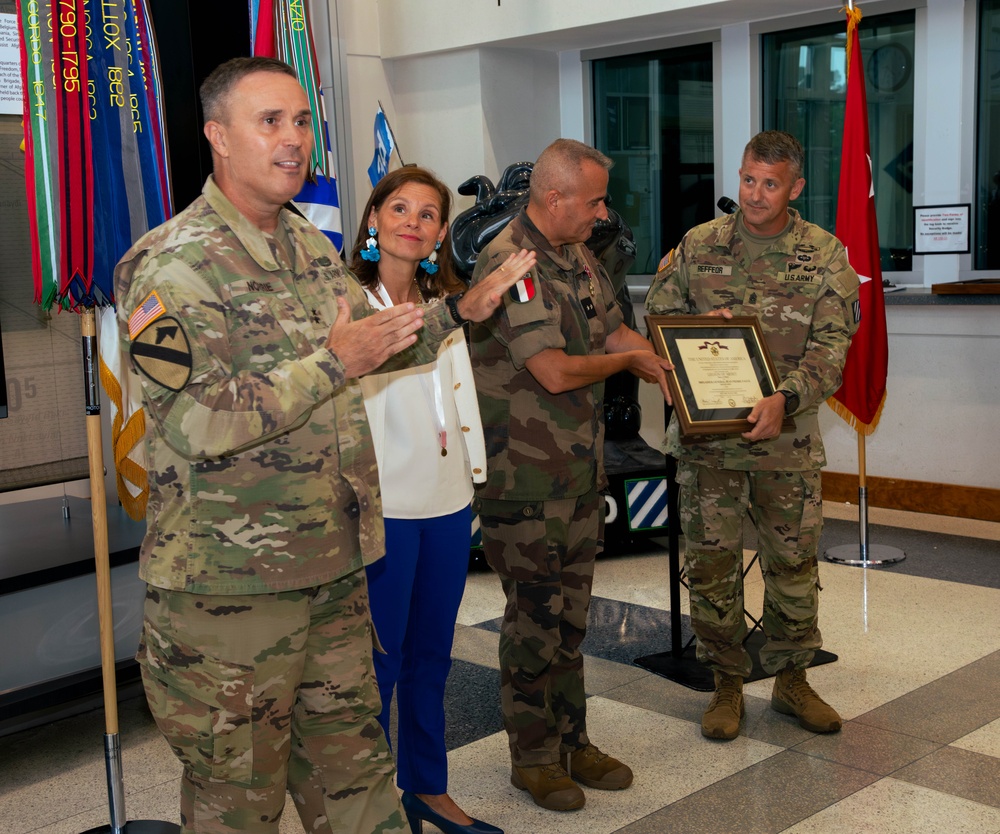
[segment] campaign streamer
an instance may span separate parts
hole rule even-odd
[[[145,0],[18,0],[26,139],[26,187],[29,206],[35,300],[48,310],[52,305],[73,309],[114,304],[112,271],[118,259],[139,236],[170,217],[171,205],[165,141],[160,110],[158,68]]]

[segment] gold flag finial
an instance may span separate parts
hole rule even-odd
[[[850,0],[849,0],[848,5],[840,10],[847,15],[846,67],[849,76],[851,63],[852,35],[862,17],[862,11]]]

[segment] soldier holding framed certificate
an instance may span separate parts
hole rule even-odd
[[[706,328],[720,328],[756,316],[776,375],[774,383],[763,378],[761,395],[744,415],[747,429],[725,434],[683,433],[677,409],[667,429],[665,449],[677,459],[681,526],[686,539],[686,564],[698,658],[715,670],[716,690],[702,721],[702,734],[711,738],[736,738],[743,712],[742,682],[751,672],[751,660],[743,644],[747,631],[742,601],[743,517],[749,512],[756,523],[765,591],[763,626],[767,641],[759,656],[764,670],[776,676],[771,705],[776,711],[796,716],[802,726],[817,733],[839,730],[842,719],[806,682],[805,670],[822,642],[818,624],[818,544],[822,523],[820,469],[826,463],[817,414],[820,404],[840,386],[843,366],[856,323],[859,280],[838,240],[788,207],[803,190],[804,150],[787,132],[767,131],[752,138],[742,159],[738,211],[692,229],[662,261],[645,302],[653,317],[698,316]],[[710,398],[720,375],[700,372],[701,391]],[[782,431],[786,419],[794,414],[794,429]]]
[[[682,436],[749,432],[754,428],[748,419],[754,406],[765,397],[775,394],[778,389],[778,377],[756,316],[733,317],[719,321],[717,317],[695,316],[646,316],[648,335],[658,353],[674,366],[666,375]],[[787,413],[781,429],[792,430],[795,426],[794,419]]]

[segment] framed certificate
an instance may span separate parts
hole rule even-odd
[[[753,427],[746,419],[757,401],[776,392],[779,381],[757,317],[673,316],[655,315],[646,317],[647,331],[657,353],[675,366],[666,376],[682,436],[736,434],[750,431]],[[786,416],[782,430],[794,428],[794,421]]]

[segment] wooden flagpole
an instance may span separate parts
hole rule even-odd
[[[110,818],[110,824],[90,829],[83,834],[179,834],[181,828],[177,824],[156,820],[126,821],[124,784],[119,729],[115,667],[114,626],[103,458],[103,449],[98,380],[98,357],[95,307],[89,306],[82,310],[80,318],[84,368],[86,427],[91,497],[95,565],[105,721],[104,747]]]

